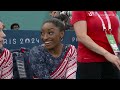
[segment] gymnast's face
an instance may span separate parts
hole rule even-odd
[[[45,48],[49,49],[53,49],[54,48],[58,46],[56,45],[60,45],[61,41],[62,36],[63,38],[64,32],[59,30],[60,29],[53,24],[54,23],[48,22],[46,23],[42,26],[41,34],[41,38],[44,43],[45,47]]]

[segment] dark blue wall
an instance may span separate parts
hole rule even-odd
[[[6,35],[6,37],[4,41],[4,47],[5,47],[11,50],[12,49],[18,49],[22,47],[29,48],[29,49],[36,45],[42,44],[40,37],[40,31],[28,30],[22,30],[16,31],[8,30],[4,30],[4,31]],[[63,43],[68,44],[72,44],[76,46],[77,48],[77,41],[76,36],[74,31],[66,31],[65,34],[65,36],[63,40]]]

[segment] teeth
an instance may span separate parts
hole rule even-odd
[[[49,42],[45,42],[45,44],[51,43]]]

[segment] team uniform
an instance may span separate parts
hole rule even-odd
[[[12,79],[13,77],[13,60],[12,55],[8,49],[4,48],[4,49],[0,55],[0,79]]]
[[[56,58],[51,55],[44,47],[44,46],[39,45],[41,46],[36,46],[32,48],[30,52],[30,56],[29,61],[30,59],[31,70],[33,78],[42,79],[74,79],[76,78],[77,62],[77,55],[76,48],[72,45],[64,45],[64,47],[60,56]]]

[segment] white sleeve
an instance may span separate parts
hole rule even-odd
[[[66,78],[69,79],[76,79],[76,75],[77,67],[77,51],[75,47],[76,46],[72,46],[71,44],[70,54],[69,61],[67,67]]]
[[[2,72],[1,79],[12,79],[13,77],[13,59],[12,55],[9,50],[6,50],[5,54],[6,52],[6,58],[4,67],[2,68]]]

